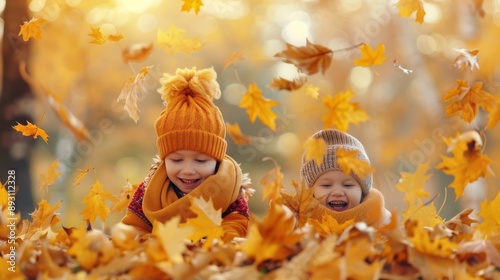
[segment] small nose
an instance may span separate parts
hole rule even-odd
[[[192,164],[191,164],[187,162],[182,166],[182,173],[185,174],[194,174],[195,172],[194,168],[193,168]]]
[[[331,196],[336,196],[334,197],[342,196],[343,194],[342,187],[337,185],[333,185],[335,186],[332,186],[330,193]]]

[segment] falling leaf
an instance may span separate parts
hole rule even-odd
[[[300,181],[300,186],[296,181],[292,181],[291,183],[295,190],[295,194],[290,194],[281,190],[281,196],[283,200],[283,204],[289,208],[293,212],[297,219],[297,227],[302,227],[306,224],[308,219],[318,210],[311,206],[314,204],[313,201],[317,201],[313,194],[313,188],[306,187],[304,181]]]
[[[236,145],[246,145],[250,143],[251,141],[250,137],[242,133],[240,127],[238,123],[236,123],[233,125],[227,122],[226,123],[226,128],[229,135],[233,141]]]
[[[419,164],[414,173],[401,172],[401,178],[396,186],[396,189],[404,193],[405,197],[405,201],[409,204],[412,203],[418,199],[426,198],[429,197],[429,193],[424,189],[425,183],[432,175],[426,174],[429,169],[429,162],[425,162],[427,163]]]
[[[242,100],[237,107],[242,108],[246,108],[247,113],[251,122],[254,123],[257,117],[261,120],[262,123],[268,127],[273,131],[275,131],[275,127],[276,125],[275,120],[278,116],[270,109],[273,107],[279,105],[279,103],[273,100],[269,99],[263,97],[262,92],[257,86],[255,82],[254,84],[250,85],[248,91],[242,96]]]
[[[305,88],[305,94],[310,97],[317,100],[319,95],[319,87],[317,87],[311,84],[306,84],[304,88]]]
[[[407,69],[401,66],[395,58],[393,61],[393,65],[399,69],[404,73],[408,75],[409,74],[413,72],[413,70]]]
[[[117,200],[113,202],[112,206],[110,210],[112,212],[116,211],[120,212],[126,208],[129,204],[133,198],[134,194],[138,187],[138,183],[133,185],[128,181],[127,180],[127,184],[121,188],[119,196]]]
[[[41,32],[40,27],[43,23],[47,22],[47,20],[42,18],[32,18],[29,22],[25,21],[24,22],[20,29],[18,36],[22,36],[22,37],[25,42],[29,40],[32,36],[35,39],[41,39]]]
[[[260,180],[260,184],[263,185],[263,200],[268,199],[271,201],[279,200],[280,196],[280,192],[282,188],[282,181],[284,176],[281,172],[281,167],[273,159],[274,165],[275,163],[275,168],[271,170]],[[267,157],[262,159],[264,161],[271,159]]]
[[[478,214],[479,217],[483,218],[482,223],[475,228],[480,231],[486,236],[489,236],[495,233],[500,232],[500,192],[496,194],[494,199],[490,201],[486,200],[480,203],[480,210]]]
[[[89,194],[84,197],[81,203],[86,205],[84,209],[81,213],[84,217],[84,219],[90,222],[94,222],[97,217],[100,217],[102,221],[105,221],[110,211],[109,207],[106,205],[106,201],[114,202],[118,199],[108,190],[103,190],[103,185],[96,179],[89,192]]]
[[[372,65],[379,65],[383,63],[387,58],[384,55],[385,51],[385,47],[384,44],[379,44],[375,50],[373,50],[370,46],[366,44],[361,44],[360,49],[362,56],[361,58],[354,60],[354,64],[358,66],[361,66],[366,67]]]
[[[487,111],[493,110],[495,102],[495,97],[489,93],[483,90],[483,86],[482,82],[477,82],[471,87],[469,87],[467,82],[462,80],[457,80],[457,86],[451,90],[443,97],[442,102],[450,102],[445,108],[445,112],[446,116],[460,115],[463,120],[469,123],[473,121],[477,114],[480,107]]]
[[[243,51],[239,50],[241,51],[231,51],[227,59],[225,60],[224,65],[224,69],[225,69],[229,66],[243,59],[244,57]]]
[[[299,89],[305,84],[307,80],[307,76],[299,76],[301,77],[295,79],[292,81],[285,79],[281,77],[277,79],[273,78],[273,79],[269,87],[272,89],[277,90],[286,90],[291,91]]]
[[[197,215],[195,218],[187,218],[186,225],[195,229],[195,233],[191,234],[190,239],[196,242],[200,241],[202,238],[206,238],[203,244],[203,248],[209,248],[213,244],[214,240],[221,240],[224,233],[222,226],[222,213],[221,209],[215,209],[213,204],[212,197],[207,202],[202,197],[198,198],[193,198],[191,201],[191,205],[190,209]]]
[[[460,53],[460,55],[456,57],[453,63],[454,66],[459,69],[463,70],[467,68],[470,68],[471,72],[476,66],[478,70],[479,68],[478,59],[477,55],[479,51],[478,49],[471,49],[473,50],[465,49],[453,49],[456,51]]]
[[[367,178],[370,174],[374,173],[374,168],[366,161],[358,158],[359,150],[347,150],[339,147],[336,152],[337,163],[341,166],[344,173],[349,174],[354,173],[362,179]]]
[[[48,189],[47,187],[54,184],[56,179],[64,172],[57,172],[58,166],[59,165],[58,160],[55,160],[51,165],[48,170],[46,174],[41,174],[40,176],[41,182],[39,186],[40,189],[47,188],[46,190],[48,193]]]
[[[500,119],[500,97],[496,97],[495,107],[492,110],[489,114],[488,117],[488,121],[487,128],[490,129],[491,129],[496,126],[496,125]]]
[[[457,139],[459,135],[455,139],[451,138],[444,138],[445,143],[449,146],[453,144],[454,146],[452,151],[453,157],[441,156],[442,160],[438,165],[437,168],[443,171],[445,174],[454,176],[454,181],[449,186],[455,190],[456,200],[462,196],[465,187],[470,183],[475,181],[481,177],[484,177],[490,174],[489,167],[491,160],[485,155],[481,154],[481,150],[475,148],[474,141]]]
[[[367,121],[369,118],[365,110],[359,107],[358,103],[351,103],[350,100],[354,97],[355,93],[349,89],[345,92],[340,92],[333,96],[328,95],[323,99],[323,103],[328,110],[328,113],[322,117],[322,120],[325,124],[324,128],[329,128],[335,126],[340,130],[344,132],[348,130],[349,126],[349,123],[357,124],[361,122]]]
[[[321,221],[314,219],[310,218],[307,222],[312,225],[316,232],[318,232],[321,236],[325,237],[331,234],[335,234],[339,235],[347,228],[354,225],[354,219],[348,220],[346,222],[339,224],[337,220],[336,220],[330,215],[324,214]]]
[[[189,38],[191,39],[184,38],[186,31],[178,28],[171,24],[168,29],[165,31],[158,30],[157,35],[157,45],[171,55],[175,55],[176,52],[183,52],[186,54],[190,54],[191,52],[198,51],[202,47],[197,38]]]
[[[91,33],[87,35],[92,36],[93,40],[89,42],[92,44],[96,44],[100,45],[104,44],[107,40],[107,37],[102,33],[100,28],[98,27],[91,27]]]
[[[324,75],[329,67],[331,63],[333,56],[333,51],[330,49],[325,47],[318,44],[314,44],[310,43],[308,39],[306,39],[306,45],[299,47],[291,45],[287,43],[286,46],[286,50],[283,51],[274,55],[276,57],[283,58],[285,63],[289,63],[294,65],[304,73],[308,75],[312,75],[318,73],[320,70]]]
[[[196,15],[200,10],[201,6],[203,6],[203,2],[200,0],[183,0],[183,5],[181,9],[181,11],[184,11],[189,12],[192,8],[195,12]]]
[[[137,43],[139,44],[134,44],[122,50],[122,57],[125,62],[134,61],[139,62],[144,60],[149,56],[153,49],[153,44],[151,43]]]
[[[321,166],[323,162],[323,156],[326,154],[327,150],[327,145],[324,139],[320,138],[310,138],[305,142],[303,146],[305,155],[305,160],[310,162],[311,158],[315,160],[317,166]]]
[[[73,184],[71,185],[74,187],[80,184],[81,182],[81,181],[86,174],[90,171],[90,167],[87,168],[82,170],[81,168],[79,173],[74,180]]]
[[[423,1],[421,0],[399,0],[397,4],[396,4],[399,9],[399,16],[401,17],[405,17],[409,18],[413,13],[416,13],[415,21],[421,23],[423,23],[424,19],[424,17],[426,13],[423,6]]]
[[[21,132],[24,136],[33,136],[34,139],[38,138],[39,135],[47,144],[48,142],[48,137],[49,137],[46,132],[42,129],[33,124],[26,120],[27,124],[26,125],[22,125],[18,121],[16,126],[12,126],[14,130]]]
[[[139,97],[142,93],[146,91],[144,84],[146,77],[153,66],[144,66],[135,77],[131,77],[128,79],[117,100],[118,102],[123,100],[125,101],[124,108],[127,112],[130,118],[132,118],[137,124],[138,118],[139,120],[137,102],[139,101]]]
[[[30,214],[32,219],[32,222],[28,224],[28,227],[22,230],[25,239],[30,239],[36,234],[40,232],[45,231],[58,222],[59,222],[58,216],[59,214],[55,212],[60,208],[62,201],[57,202],[53,207],[47,200],[43,199],[38,203],[38,208]]]

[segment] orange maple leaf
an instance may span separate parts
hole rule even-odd
[[[38,138],[39,135],[47,144],[48,142],[48,134],[42,129],[33,124],[26,120],[27,124],[26,125],[22,125],[18,121],[16,126],[12,126],[13,129],[20,132],[25,136],[33,136],[34,139]]]
[[[276,54],[273,56],[283,58],[285,63],[289,63],[294,65],[298,68],[304,73],[308,75],[312,75],[317,73],[320,71],[324,74],[328,69],[331,63],[333,56],[333,51],[326,47],[322,46],[318,44],[314,44],[310,43],[308,39],[306,39],[306,45],[299,47],[291,45],[287,43],[286,46],[286,50]]]
[[[477,69],[479,69],[479,67],[477,55],[479,51],[478,49],[474,49],[470,50],[466,49],[453,49],[456,51],[460,53],[460,55],[456,57],[453,63],[454,66],[459,69],[463,70],[466,68],[470,68],[471,72],[475,66]]]
[[[48,192],[48,188],[47,187],[54,184],[56,179],[64,172],[57,172],[58,166],[58,160],[55,160],[51,165],[48,170],[46,174],[40,174],[41,184],[40,182],[39,188],[41,189],[46,188],[46,192]]]
[[[491,129],[497,124],[500,119],[500,97],[496,97],[495,107],[492,110],[489,114],[488,117],[488,121],[487,128],[490,129]]]
[[[122,57],[125,62],[134,61],[140,62],[147,58],[152,51],[153,49],[153,44],[151,43],[137,43],[139,44],[134,44],[122,50]]]
[[[347,150],[339,147],[335,153],[339,166],[341,166],[344,173],[348,175],[352,172],[356,174],[362,179],[367,178],[370,174],[374,173],[374,168],[367,162],[358,158],[359,150]]]
[[[456,196],[455,200],[458,200],[463,194],[464,189],[468,184],[477,180],[478,178],[487,176],[490,173],[489,168],[491,161],[486,155],[481,154],[481,150],[476,145],[474,139],[461,139],[459,135],[455,139],[451,138],[442,138],[445,142],[452,150],[453,157],[441,156],[442,162],[436,167],[441,170],[446,174],[454,176],[454,181],[450,184],[450,188],[454,188]]]
[[[309,160],[314,159],[317,165],[320,166],[323,162],[323,156],[326,154],[327,150],[327,145],[324,139],[320,138],[310,138],[303,145],[305,153],[305,160],[307,161],[311,161]]]
[[[200,9],[203,4],[202,0],[183,0],[183,5],[181,9],[181,11],[184,11],[189,12],[192,8],[195,12],[196,15],[200,10]]]
[[[109,207],[106,205],[106,201],[116,202],[117,198],[108,190],[103,190],[103,185],[96,179],[89,192],[89,194],[84,197],[81,203],[86,205],[84,209],[81,213],[84,217],[84,219],[90,222],[94,222],[97,217],[100,217],[103,222],[105,221],[110,211]]]
[[[124,87],[121,91],[117,101],[125,101],[124,108],[127,112],[130,118],[131,118],[137,123],[139,117],[137,112],[139,111],[137,104],[140,94],[146,91],[144,87],[144,82],[149,72],[153,65],[143,67],[135,77],[130,77],[127,81]]]
[[[190,239],[194,241],[195,243],[200,241],[201,239],[206,238],[202,246],[204,248],[210,248],[216,239],[220,241],[224,233],[222,226],[222,213],[221,209],[215,209],[211,197],[207,202],[202,197],[198,198],[193,198],[191,201],[191,205],[190,209],[197,215],[195,218],[188,218],[186,222],[187,226],[196,229],[190,236]]]
[[[225,69],[229,66],[243,59],[244,57],[243,51],[239,50],[241,51],[231,51],[228,56],[224,63],[224,69]]]
[[[127,184],[121,188],[119,196],[115,202],[114,201],[110,210],[112,212],[116,211],[120,212],[128,206],[134,195],[134,194],[138,187],[138,183],[133,185],[128,181],[127,180]]]
[[[29,239],[36,234],[40,232],[45,231],[59,222],[58,213],[55,211],[58,210],[62,202],[62,201],[57,202],[54,206],[51,206],[49,202],[44,199],[38,203],[38,208],[31,214],[32,222],[24,225],[22,232],[24,235],[24,239]]]
[[[421,198],[417,198],[416,200],[408,204],[408,209],[402,212],[404,220],[419,221],[420,225],[427,227],[432,227],[438,224],[442,224],[443,220],[438,214],[435,206],[432,199],[430,202],[424,203]]]
[[[251,122],[254,123],[257,117],[261,120],[262,123],[268,127],[273,131],[275,131],[275,127],[276,125],[275,120],[277,116],[271,109],[271,108],[280,104],[276,101],[269,99],[263,97],[262,92],[255,83],[250,85],[247,93],[242,96],[242,100],[237,107],[241,108],[245,108]]]
[[[361,66],[366,67],[372,65],[379,65],[383,63],[387,58],[384,55],[385,51],[385,47],[384,44],[379,44],[375,50],[373,50],[370,46],[366,44],[361,44],[360,49],[362,56],[361,58],[354,60],[354,64],[358,66]]]
[[[412,228],[413,236],[409,237],[409,241],[411,241],[415,248],[420,252],[437,256],[448,257],[459,247],[457,243],[452,242],[446,237],[436,237],[432,238],[430,232],[424,227],[416,222],[416,225]]]
[[[482,82],[477,82],[471,87],[469,87],[467,82],[462,80],[457,80],[457,86],[451,90],[443,97],[442,102],[452,102],[445,107],[445,112],[446,116],[451,116],[459,114],[464,121],[471,123],[477,114],[479,107],[483,107],[487,111],[491,111],[494,107],[495,97],[489,93],[483,90],[483,86]]]
[[[323,103],[328,110],[328,113],[322,117],[322,120],[325,124],[324,128],[329,128],[335,126],[340,130],[344,132],[348,130],[349,123],[357,124],[361,122],[367,121],[369,118],[365,110],[359,107],[358,103],[351,103],[350,100],[354,97],[355,93],[349,89],[345,92],[340,92],[333,96],[328,95],[323,99]]]
[[[271,170],[261,179],[260,184],[262,184],[264,188],[263,191],[263,196],[262,200],[268,199],[271,201],[275,201],[280,199],[280,192],[283,187],[282,182],[284,176],[281,172],[281,167],[273,159],[274,165],[275,163],[275,168]],[[266,161],[272,158],[266,157],[261,160]]]
[[[347,228],[354,224],[354,219],[348,220],[340,225],[336,219],[335,219],[330,215],[324,214],[321,221],[314,219],[310,218],[306,221],[313,226],[314,230],[322,236],[325,237],[331,234],[335,234],[339,235]]]
[[[251,141],[250,137],[242,133],[240,127],[238,123],[236,123],[233,125],[227,122],[226,123],[226,128],[229,135],[233,141],[236,145],[246,145],[250,143]]]
[[[296,181],[292,181],[291,183],[295,190],[295,194],[290,194],[282,190],[281,195],[283,204],[289,208],[294,214],[297,219],[297,227],[302,227],[306,224],[308,220],[317,209],[312,205],[318,205],[319,203],[313,195],[313,189],[306,186],[305,185],[304,181],[300,181],[300,186]]]
[[[404,193],[405,197],[404,199],[409,205],[413,203],[418,199],[427,198],[430,194],[424,190],[425,182],[432,176],[427,173],[429,169],[429,162],[418,165],[418,166],[414,173],[400,172],[401,178],[396,186],[396,189]]]
[[[29,40],[32,36],[35,39],[41,39],[41,32],[40,27],[43,23],[47,22],[47,20],[42,18],[32,18],[29,22],[25,21],[21,27],[18,36],[22,36],[22,37],[25,42]]]
[[[157,45],[165,51],[171,55],[175,55],[176,52],[183,52],[186,54],[190,54],[191,52],[198,51],[202,46],[199,42],[197,38],[184,38],[186,31],[178,28],[171,24],[168,29],[165,31],[158,30],[157,35]]]
[[[271,89],[280,90],[286,90],[291,91],[299,89],[303,86],[304,86],[307,81],[307,76],[299,76],[301,77],[292,80],[292,81],[285,79],[281,77],[277,79],[274,78],[269,86]]]
[[[418,23],[423,23],[425,14],[426,14],[424,9],[423,6],[423,1],[421,0],[400,0],[396,5],[399,9],[399,16],[402,17],[409,17],[415,12],[416,12],[416,16],[415,21],[420,22]]]
[[[86,174],[90,171],[90,167],[87,168],[82,170],[81,168],[79,173],[74,180],[73,184],[71,185],[74,187],[80,184],[81,182],[81,181]]]
[[[83,269],[89,271],[98,266],[108,263],[116,256],[117,252],[109,238],[102,231],[94,230],[87,231],[84,227],[71,231],[70,238],[72,242],[67,252],[68,255],[73,256]]]

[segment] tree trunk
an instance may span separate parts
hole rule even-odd
[[[30,41],[25,42],[18,35],[22,23],[29,20],[28,16],[27,1],[19,0],[7,0],[3,14],[4,24],[4,33],[2,43],[2,84],[0,96],[0,181],[5,184],[9,173],[15,172],[15,184],[17,193],[15,199],[16,212],[20,212],[23,218],[29,218],[28,214],[33,212],[35,206],[32,193],[30,163],[31,151],[36,140],[31,137],[26,137],[12,128],[18,122],[24,125],[28,121],[35,124],[32,119],[34,108],[34,96],[29,86],[20,76],[19,67],[20,61],[27,61],[29,57]]]

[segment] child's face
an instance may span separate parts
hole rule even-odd
[[[190,150],[181,150],[168,154],[164,160],[168,178],[184,193],[188,193],[197,187],[208,177],[214,174],[217,163],[215,159],[203,153]]]
[[[354,207],[360,204],[362,196],[362,189],[359,183],[351,176],[346,174],[342,171],[336,170],[332,170],[321,175],[312,186],[315,198],[319,200],[322,205],[335,211],[343,211]]]

